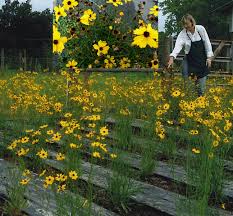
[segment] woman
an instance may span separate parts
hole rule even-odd
[[[209,73],[209,69],[211,66],[211,60],[214,55],[213,54],[212,47],[207,33],[205,28],[201,25],[196,25],[196,21],[190,14],[186,14],[182,19],[182,23],[184,28],[179,34],[176,41],[174,49],[170,55],[168,64],[168,68],[170,68],[178,54],[179,54],[183,47],[185,47],[185,56],[183,62],[183,69],[182,74],[185,80],[187,80],[188,76],[193,75],[197,78],[195,83],[197,87],[198,96],[204,95],[206,83],[207,76]]]

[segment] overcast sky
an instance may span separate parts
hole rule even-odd
[[[31,0],[32,8],[33,11],[42,11],[48,8],[52,11],[53,5],[53,0]],[[1,6],[5,4],[5,0],[0,0],[0,9],[1,7]],[[26,0],[17,0],[20,2],[26,2]]]

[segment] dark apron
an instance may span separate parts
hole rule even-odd
[[[209,70],[208,66],[206,64],[207,57],[206,54],[204,42],[199,32],[197,33],[200,35],[201,39],[202,40],[193,42],[187,33],[187,30],[186,33],[187,35],[191,41],[191,47],[189,53],[185,56],[187,56],[188,68],[188,74],[192,76],[197,76],[197,80],[206,76],[210,73]]]

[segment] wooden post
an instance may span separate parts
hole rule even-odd
[[[24,58],[24,71],[28,70],[27,69],[27,65],[26,56],[26,49],[24,49],[24,53],[23,56],[24,54],[23,60]]]
[[[4,59],[5,61],[4,56],[4,48],[1,48],[1,71],[4,71]]]

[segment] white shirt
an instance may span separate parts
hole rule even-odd
[[[201,25],[195,25],[195,31],[193,34],[189,31],[188,30],[186,35],[186,29],[184,28],[179,34],[176,41],[175,46],[170,56],[174,56],[172,57],[176,58],[178,54],[179,54],[183,47],[185,48],[185,54],[188,54],[190,50],[191,45],[191,41],[192,40],[193,42],[201,40],[200,36],[199,35],[200,34],[204,42],[206,53],[208,58],[214,56],[213,53],[211,44],[206,29]],[[190,37],[192,39],[190,40],[191,39],[188,38]],[[190,36],[188,37],[187,34]],[[199,34],[198,33],[199,31]]]

